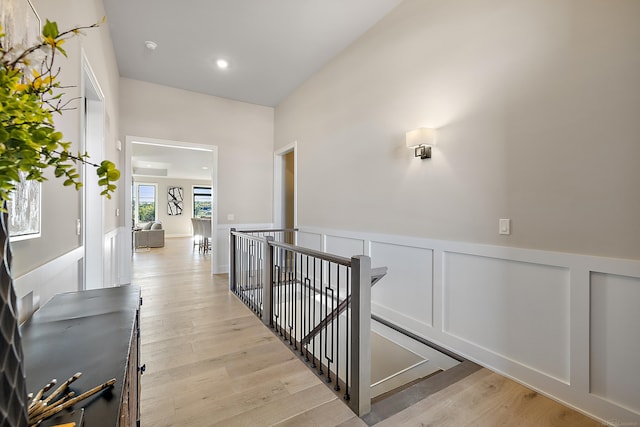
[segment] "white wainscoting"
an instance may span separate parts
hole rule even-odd
[[[31,314],[55,295],[59,293],[77,291],[82,289],[83,277],[83,270],[84,247],[81,246],[56,258],[33,270],[19,277],[14,279],[14,287],[17,295],[19,316],[21,321],[31,316]],[[123,281],[130,273],[130,249],[125,251],[127,242],[123,233],[131,233],[123,227],[120,227],[104,235],[103,267],[103,287],[110,287],[128,283]]]
[[[296,235],[296,244],[300,246],[319,251],[323,249],[323,237],[321,233],[313,233],[300,230]]]
[[[362,254],[372,256],[372,266],[388,266],[388,275],[372,289],[372,312],[377,315],[423,337],[611,425],[640,425],[640,268],[640,261],[427,239],[325,229],[301,225],[297,240],[298,245],[346,256]]]
[[[568,268],[450,252],[445,252],[443,259],[443,331],[502,357],[520,363],[569,385],[569,371],[570,315],[569,292],[570,284]]]
[[[106,233],[104,238],[103,261],[103,287],[109,287],[118,286],[120,283],[120,277],[121,273],[120,268],[121,257],[119,251],[121,244],[120,229],[114,229],[113,231]]]
[[[640,414],[640,330],[640,278],[629,277],[595,272],[591,272],[590,289],[591,293],[590,330],[590,387],[591,393],[615,404]],[[620,331],[629,332],[623,335]],[[630,369],[620,369],[626,366]]]
[[[62,292],[79,291],[82,282],[81,277],[82,270],[81,265],[84,254],[84,247],[79,247],[13,280],[18,302],[19,319],[23,321],[55,295]]]

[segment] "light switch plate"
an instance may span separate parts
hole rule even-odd
[[[499,219],[499,234],[502,235],[509,235],[511,234],[510,229],[510,219]]]
[[[233,214],[228,214],[227,216],[227,220],[230,221],[236,220],[235,219],[235,215]]]

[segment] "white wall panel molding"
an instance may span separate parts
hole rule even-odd
[[[509,360],[515,361],[565,383],[569,383],[569,348],[570,340],[569,269],[560,267],[450,252],[445,252],[444,257],[444,269],[443,332],[467,341],[481,348]]]
[[[130,227],[121,226],[119,229],[119,240],[118,238],[119,246],[119,284],[121,285],[130,284],[132,277],[132,231]]]
[[[120,283],[120,275],[121,277],[120,265],[121,259],[119,251],[121,244],[121,229],[118,228],[106,233],[104,239],[103,258],[103,287],[109,287],[118,286]]]
[[[365,241],[361,238],[356,238],[337,235],[329,234],[325,234],[324,239],[324,250],[329,253],[345,257],[350,257],[354,255],[366,255],[365,250]]]
[[[324,248],[323,241],[323,237],[321,233],[313,233],[309,232],[299,231],[296,238],[297,239],[296,244],[303,247],[315,250],[322,251]]]
[[[81,246],[61,256],[56,258],[37,268],[19,277],[14,279],[14,286],[18,299],[33,291],[39,292],[40,288],[48,284],[51,278],[70,268],[77,270],[77,263],[84,257],[84,247]],[[76,288],[68,290],[78,290]]]
[[[84,255],[84,247],[81,246],[60,256],[33,270],[19,277],[14,279],[14,286],[19,304],[19,310],[20,318],[24,320],[54,295],[61,292],[78,291],[81,281],[81,272],[79,265]]]
[[[17,297],[20,301],[20,315],[22,319],[27,318],[36,310],[53,296],[59,293],[78,291],[82,285],[82,262],[84,255],[84,247],[80,246],[36,268],[21,276],[14,279],[14,285]],[[131,233],[130,229],[119,227],[104,234],[103,270],[105,287],[129,283],[130,265],[129,251],[124,250],[125,239],[123,239],[123,233]]]
[[[368,254],[375,260],[374,266],[388,266],[387,276],[372,289],[372,299],[376,305],[376,312],[385,317],[380,311],[384,310],[395,313],[394,317],[402,317],[407,324],[413,324],[412,328],[424,330],[433,326],[433,250],[429,249],[376,241],[370,241]]]
[[[637,328],[640,323],[640,278],[595,272],[590,275],[591,308],[590,313],[590,393],[605,400],[640,414],[640,335]]]
[[[637,330],[640,320],[640,260],[622,259],[460,242],[300,226],[299,241],[307,246],[345,256],[357,254],[362,243],[366,255],[371,255],[373,266],[389,266],[388,275],[372,290],[372,310],[375,314],[433,342],[609,424],[616,425],[640,425],[640,335]]]

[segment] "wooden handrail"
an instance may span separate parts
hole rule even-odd
[[[277,247],[297,253],[317,258],[323,260],[342,265],[347,267],[351,267],[351,259],[331,254],[324,252],[280,242],[275,242],[270,242],[271,246]]]
[[[253,233],[258,233],[279,232],[296,232],[300,230],[296,228],[285,228],[283,229],[268,229],[248,230],[238,230],[235,232],[240,233],[246,233],[244,234]]]

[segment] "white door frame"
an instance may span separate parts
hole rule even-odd
[[[273,217],[275,228],[284,228],[284,215],[285,213],[283,209],[285,197],[285,182],[284,178],[285,174],[285,167],[284,156],[291,152],[294,152],[294,227],[298,227],[298,212],[297,208],[298,192],[298,179],[297,181],[298,171],[297,141],[275,151],[274,156],[274,210]]]
[[[130,136],[126,136],[124,177],[125,217],[125,229],[130,230],[133,224],[131,204],[132,198],[131,190],[132,176],[132,144],[136,142],[180,148],[207,150],[211,152],[213,158],[211,168],[212,174],[211,179],[213,212],[211,224],[212,228],[212,245],[211,268],[212,274],[219,274],[218,265],[218,233],[217,229],[218,219],[218,201],[217,197],[218,193],[218,146],[153,138]],[[129,260],[131,260],[133,252],[132,235],[130,231],[125,234],[124,243],[130,255]],[[127,264],[129,270],[127,276],[131,279],[130,261]]]
[[[104,199],[100,194],[97,175],[93,166],[85,164],[81,167],[83,176],[82,207],[80,231],[82,242],[84,248],[82,282],[79,287],[81,290],[102,288],[104,284],[104,264]],[[81,106],[81,152],[89,152],[91,163],[99,163],[104,157],[105,119],[105,110],[104,95],[83,49],[81,55],[81,95],[86,104]]]

